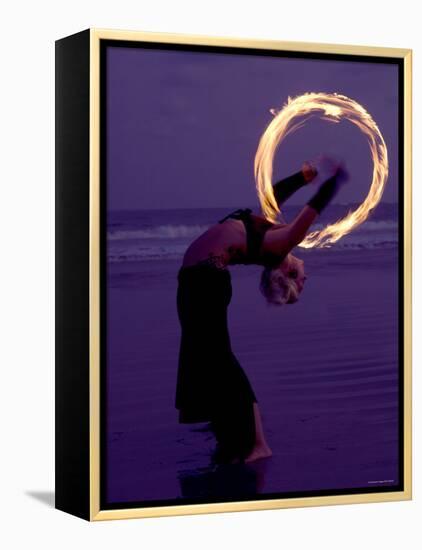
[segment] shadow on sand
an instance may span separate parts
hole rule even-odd
[[[178,476],[181,492],[184,498],[189,498],[208,497],[229,498],[235,500],[238,498],[253,497],[262,492],[265,480],[265,476],[269,463],[268,459],[260,459],[253,463],[247,464],[232,464],[212,466],[191,470],[187,470],[179,471]]]

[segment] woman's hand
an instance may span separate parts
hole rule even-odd
[[[349,173],[346,168],[345,164],[342,162],[338,167],[338,168],[335,175],[336,175],[336,179],[340,185],[341,184],[346,183],[349,179]]]
[[[309,183],[317,176],[317,171],[315,167],[308,161],[305,161],[302,165],[301,170],[303,175],[306,182]]]

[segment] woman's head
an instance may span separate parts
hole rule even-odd
[[[260,285],[260,289],[268,303],[276,305],[292,304],[298,300],[299,296],[303,289],[306,278],[304,267],[304,262],[291,254],[288,254],[284,260],[278,265],[269,267],[265,267],[262,273]]]

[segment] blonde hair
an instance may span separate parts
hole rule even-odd
[[[288,303],[293,303],[298,300],[299,292],[296,284],[294,280],[283,273],[279,267],[275,268],[265,267],[262,273],[260,284],[260,289],[269,304],[276,305],[284,305]]]

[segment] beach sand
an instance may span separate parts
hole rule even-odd
[[[211,468],[209,456],[216,445],[207,423],[178,424],[178,412],[174,406],[180,331],[176,307],[177,272],[181,261],[159,261],[110,264],[108,284],[106,498],[109,503],[181,499],[185,501],[246,499],[274,494],[392,486],[399,481],[398,430],[399,381],[398,262],[396,250],[337,251],[333,250],[300,250],[309,277],[299,302],[282,308],[268,306],[257,288],[261,269],[257,266],[231,266],[233,297],[229,309],[229,325],[233,350],[250,380],[258,399],[265,432],[274,456],[250,464]]]

